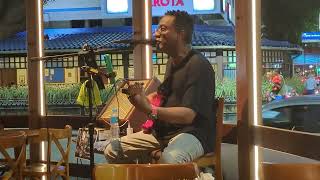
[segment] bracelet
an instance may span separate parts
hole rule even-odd
[[[152,112],[148,113],[148,117],[153,120],[158,120],[158,107],[157,107],[153,105],[151,105],[152,109],[151,107],[151,111]]]

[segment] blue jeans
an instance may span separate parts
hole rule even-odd
[[[160,142],[151,134],[146,134],[141,131],[140,132],[134,133],[127,136],[122,137],[118,143],[110,143],[106,148],[104,152],[106,158],[109,163],[134,163],[137,161],[140,163],[151,163],[151,158],[150,154],[152,151],[160,148]],[[194,136],[190,134],[186,133],[181,133],[169,140],[167,147],[165,147],[162,153],[161,157],[158,162],[161,163],[170,164],[183,163],[190,162],[198,158],[204,154],[203,148],[199,140]]]

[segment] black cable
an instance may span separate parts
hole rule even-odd
[[[117,107],[118,111],[117,109],[118,117],[118,122],[119,124],[119,119],[120,115],[119,117],[119,111],[120,105],[118,95],[118,90],[116,86],[115,89],[115,95],[117,103]]]

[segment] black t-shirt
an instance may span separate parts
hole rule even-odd
[[[175,124],[171,124],[161,121],[156,121],[155,131],[157,137],[167,140],[182,132],[193,134],[201,143],[204,149],[205,153],[212,152],[214,149],[215,136],[216,132],[215,123],[216,125],[215,110],[213,109],[213,105],[215,90],[215,76],[213,68],[207,59],[199,52],[193,50],[189,52],[189,57],[182,60],[183,65],[179,64],[181,66],[172,72],[172,68],[176,68],[171,59],[168,60],[165,76],[165,79],[172,75],[171,88],[171,92],[167,98],[167,101],[161,106],[166,107],[186,107],[196,111],[196,116],[192,124],[188,125]]]

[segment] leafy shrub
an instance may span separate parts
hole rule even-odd
[[[74,104],[79,92],[81,84],[46,84],[45,88],[47,95],[47,100],[49,105],[70,105]],[[13,86],[11,87],[0,87],[0,106],[5,106],[11,104],[8,102],[17,101],[21,101],[27,102],[28,98],[28,86]],[[216,89],[215,93],[216,97],[224,97],[227,102],[236,102],[236,80],[232,80],[227,78],[221,79],[223,80],[216,79]],[[293,78],[286,78],[284,81],[285,85],[295,88],[298,94],[302,94],[304,87],[300,77],[296,76],[291,77]],[[272,87],[272,83],[269,82],[267,78],[263,77],[262,82],[262,99],[266,100],[267,93],[271,91]],[[113,89],[111,85],[107,85],[105,89],[99,91],[103,102],[106,102],[115,92],[109,92]]]
[[[75,104],[77,96],[78,96],[81,85],[80,83],[78,84],[46,84],[45,86],[45,90],[47,94],[47,101],[49,105],[70,105]],[[8,102],[11,102],[23,100],[25,102],[25,106],[28,100],[28,86],[14,86],[10,87],[0,87],[0,106],[9,106],[13,104]],[[110,95],[109,91],[111,90],[111,86],[107,86],[106,89],[100,90],[101,97],[103,102],[106,102],[111,95]],[[107,96],[109,93],[109,97]]]
[[[294,75],[296,76],[294,76],[291,78],[286,78],[285,80],[285,84],[295,89],[297,93],[301,95],[303,92],[304,88],[304,84],[301,80],[301,77]]]
[[[224,97],[225,101],[230,102],[235,102],[236,100],[236,82],[237,81],[233,80],[227,78],[224,78],[222,81],[217,79],[216,82],[215,96],[218,97]]]
[[[226,102],[235,102],[237,97],[236,93],[236,80],[232,80],[227,78],[224,78],[222,81],[217,79],[216,82],[216,91],[215,93],[216,97],[224,97]],[[270,92],[272,88],[272,83],[269,82],[268,79],[267,79],[263,77],[262,80],[261,93],[263,102],[266,98],[269,91]]]

